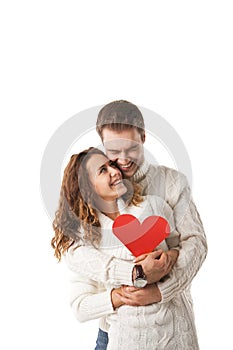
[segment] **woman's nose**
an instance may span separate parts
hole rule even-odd
[[[120,171],[116,168],[110,167],[110,174],[112,177],[118,174],[119,172]]]

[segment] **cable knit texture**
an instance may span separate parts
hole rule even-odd
[[[191,195],[185,176],[173,169],[162,167],[156,167],[144,163],[140,170],[135,174],[137,182],[141,185],[144,195],[149,194],[154,196],[147,196],[144,202],[138,207],[121,208],[121,213],[130,213],[138,217],[141,222],[149,215],[157,214],[166,217],[172,228],[170,239],[161,243],[160,247],[165,250],[174,246],[179,242],[179,257],[171,272],[165,281],[157,283],[162,295],[162,301],[151,305],[138,307],[122,306],[114,311],[111,302],[111,289],[123,284],[132,285],[132,254],[111,233],[112,220],[100,213],[100,221],[103,228],[101,245],[98,250],[90,246],[82,246],[75,250],[71,249],[66,255],[66,261],[72,273],[71,305],[78,320],[82,322],[100,317],[100,328],[109,332],[109,339],[108,350],[143,350],[147,349],[170,350],[199,350],[196,333],[190,291],[190,284],[205,259],[207,247],[203,226]]]

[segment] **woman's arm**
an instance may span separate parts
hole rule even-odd
[[[132,286],[134,278],[134,262],[119,259],[98,250],[93,247],[82,246],[74,250],[70,250],[65,257],[66,262],[70,270],[81,276],[84,276],[99,283],[110,283],[117,286],[124,285]],[[163,252],[161,250],[153,252],[145,261],[146,267],[146,273],[148,270],[148,283],[150,284],[156,282],[169,273],[177,258],[178,252],[172,251]],[[142,261],[147,255],[141,257]],[[161,255],[159,259],[155,259],[160,255]]]
[[[97,319],[109,314],[113,313],[115,309],[123,304],[119,297],[121,294],[121,288],[110,290],[106,290],[103,285],[101,286],[96,282],[92,280],[82,277],[80,275],[73,273],[71,277],[71,289],[70,300],[71,306],[76,317],[80,322],[85,322],[89,320]]]
[[[143,288],[137,288],[129,286],[122,286],[119,294],[118,290],[116,293],[120,302],[127,305],[134,306],[144,306],[159,302],[160,302],[162,298],[161,295],[160,291],[156,284],[150,284]]]
[[[104,284],[109,283],[115,285],[132,285],[132,273],[134,265],[133,262],[127,261],[120,259],[114,257],[114,256],[106,254],[90,246],[81,246],[76,249],[70,249],[65,256],[65,260],[69,269],[79,275],[84,276],[94,281],[104,283]]]

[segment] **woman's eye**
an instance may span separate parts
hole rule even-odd
[[[104,173],[107,169],[105,168],[101,168],[99,172],[100,174]]]
[[[115,162],[111,161],[109,163],[110,167],[112,167],[116,168],[117,166]]]

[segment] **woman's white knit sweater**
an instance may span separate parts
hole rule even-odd
[[[162,301],[151,305],[139,307],[122,306],[114,311],[112,306],[110,293],[113,287],[117,287],[123,284],[132,285],[132,255],[113,235],[108,234],[111,229],[112,221],[104,215],[100,215],[101,226],[104,227],[100,250],[85,246],[70,250],[66,257],[67,264],[73,272],[72,280],[71,303],[77,317],[81,322],[100,317],[100,328],[107,331],[109,335],[108,350],[117,349],[165,349],[194,350],[198,349],[190,291],[190,284],[205,258],[207,249],[204,231],[198,213],[190,196],[190,190],[183,175],[172,169],[161,167],[148,166],[144,164],[136,175],[136,179],[141,184],[143,189],[153,193],[165,200],[173,214],[175,224],[174,241],[169,243],[169,247],[174,246],[178,231],[179,241],[179,258],[172,271],[164,282],[157,282],[162,296]],[[155,205],[153,197],[149,197],[140,207],[132,207],[123,209],[121,213],[127,212],[131,213],[143,221],[146,216],[155,214],[165,216],[171,223],[172,217],[167,218],[169,209],[161,215],[159,208]],[[163,241],[161,248],[166,249],[166,243]]]

